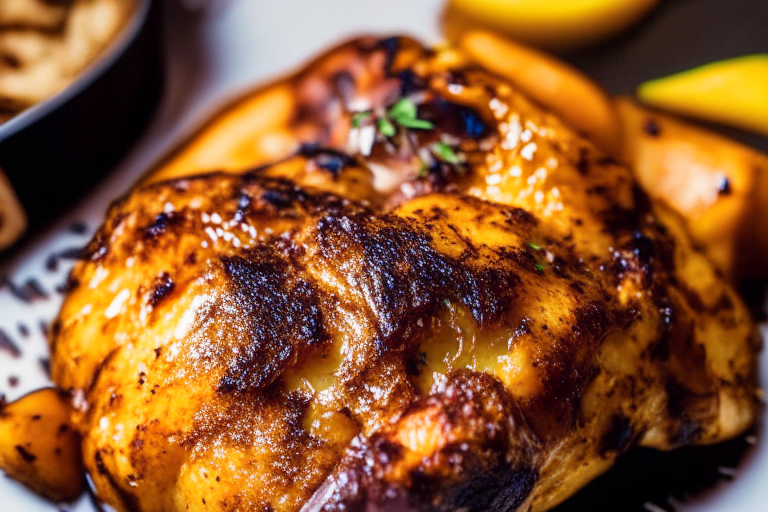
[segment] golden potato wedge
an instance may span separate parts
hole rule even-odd
[[[27,395],[0,409],[0,467],[6,474],[38,493],[54,501],[69,501],[79,496],[83,492],[84,471],[81,459],[80,437],[70,423],[70,404],[57,389],[45,388]]]
[[[620,131],[615,109],[610,97],[601,87],[581,72],[555,57],[513,42],[490,32],[471,29],[460,37],[457,44],[475,62],[513,82],[524,93],[559,116],[567,123],[591,139],[609,154],[615,155],[620,145]]]
[[[724,273],[732,278],[768,278],[768,156],[754,149],[667,115],[641,107],[631,98],[618,98],[617,104],[624,132],[622,158],[632,166],[641,186],[653,197],[662,200],[683,215],[695,240],[704,247],[709,256]]]
[[[18,198],[10,182],[0,168],[0,250],[13,244],[24,232],[27,226],[27,217],[23,207]]]
[[[221,111],[184,145],[167,159],[148,177],[148,181],[157,181],[184,176],[189,176],[214,170],[238,171],[282,158],[293,150],[296,142],[285,126],[293,114],[294,104],[293,93],[288,83],[282,82],[275,85],[249,93],[246,97],[237,100]]]

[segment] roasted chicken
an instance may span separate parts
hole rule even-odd
[[[255,115],[238,118],[232,111],[216,122],[233,124],[229,137],[203,132],[113,206],[70,278],[70,290],[52,333],[53,380],[72,397],[75,424],[83,437],[83,459],[99,498],[119,511],[287,511],[397,510],[542,511],[552,508],[609,467],[634,444],[667,450],[686,445],[714,443],[740,434],[754,422],[758,400],[754,362],[761,343],[743,301],[691,241],[680,216],[648,198],[631,173],[503,79],[471,63],[455,50],[431,50],[408,38],[362,38],[327,53],[298,74],[241,101]]]

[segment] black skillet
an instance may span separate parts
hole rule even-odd
[[[0,167],[5,171],[27,211],[33,226],[40,226],[76,199],[102,175],[117,163],[145,127],[159,101],[164,82],[161,26],[162,1],[138,0],[135,11],[121,33],[101,57],[62,92],[28,109],[0,126]]]

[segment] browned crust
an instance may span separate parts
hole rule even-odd
[[[115,203],[73,273],[73,284],[52,342],[54,380],[84,401],[76,417],[85,440],[86,463],[104,500],[125,510],[166,510],[176,505],[162,500],[173,492],[216,509],[305,510],[489,510],[544,509],[604,469],[622,452],[640,441],[663,448],[714,441],[730,432],[719,417],[722,400],[735,400],[747,423],[753,410],[755,330],[741,301],[694,248],[675,219],[649,201],[628,172],[494,76],[472,67],[440,67],[437,55],[406,39],[364,40],[344,46],[292,80],[302,102],[290,123],[296,133],[316,135],[323,145],[300,146],[295,156],[239,174],[212,173],[145,185]],[[399,147],[379,136],[368,158],[344,155],[333,133],[350,124],[351,112],[335,109],[358,83],[359,92],[389,104],[408,87],[425,92],[419,115],[434,121],[435,129],[413,134]],[[508,110],[552,130],[536,136],[542,161],[520,164],[526,174],[507,201],[493,195],[488,162],[518,155],[502,142],[507,134],[489,104],[500,97]],[[566,194],[559,211],[519,193],[549,157],[555,161],[548,172]],[[437,161],[424,174],[414,164],[413,154],[441,140],[455,140],[464,162]],[[372,185],[369,164],[387,164],[407,187],[384,193]],[[466,343],[467,360],[444,365],[438,350],[454,351]],[[466,96],[447,97],[446,80],[470,89]],[[124,444],[100,432],[114,434],[115,423],[133,433]],[[711,332],[735,340],[727,349]],[[574,477],[558,473],[560,461]]]

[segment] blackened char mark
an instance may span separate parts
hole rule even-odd
[[[318,166],[330,172],[336,177],[345,167],[354,166],[356,163],[354,159],[345,153],[331,148],[323,147],[317,144],[311,144],[302,144],[298,150],[298,154],[307,158],[314,159]]]
[[[221,333],[226,333],[224,342],[231,347],[240,347],[237,351],[228,353],[225,372],[216,388],[222,393],[254,391],[272,383],[287,365],[294,360],[301,347],[322,343],[327,337],[323,327],[319,293],[313,285],[297,275],[295,270],[271,248],[262,247],[254,250],[245,257],[229,257],[222,260],[228,288],[222,299],[215,324],[211,326],[210,337],[221,337]]]
[[[401,84],[400,91],[402,96],[407,96],[413,93],[423,91],[427,86],[426,82],[409,67],[398,72],[398,77]]]
[[[505,219],[507,223],[513,226],[518,226],[530,228],[538,225],[538,221],[529,211],[516,207],[511,207],[511,208],[504,210]]]
[[[375,216],[368,214],[357,214],[322,218],[317,226],[317,237],[321,255],[350,285],[350,289],[357,291],[370,309],[382,339],[389,345],[399,335],[407,340],[405,330],[413,320],[426,313],[446,299],[463,304],[481,327],[500,319],[518,293],[520,278],[501,261],[496,265],[477,265],[447,256],[433,249],[430,236],[418,223],[392,215]]]
[[[483,138],[490,133],[485,121],[477,111],[471,108],[451,102],[444,98],[438,97],[434,101],[423,104],[419,112],[420,117],[430,121],[442,131],[463,139],[466,138],[478,140]]]
[[[574,361],[584,361],[584,357],[594,351],[613,326],[625,324],[626,320],[623,315],[615,315],[611,306],[602,301],[590,301],[572,311],[571,330],[560,337],[557,342],[558,350],[548,352],[545,356],[537,358],[537,366],[541,376],[541,387],[543,391],[535,396],[527,405],[527,417],[531,426],[539,437],[548,441],[562,437],[574,428],[578,419],[579,406],[584,388],[595,375],[595,368],[587,364],[575,364]]]
[[[671,442],[676,446],[688,446],[696,443],[699,439],[704,430],[702,425],[710,424],[716,416],[718,403],[716,391],[705,394],[693,392],[690,388],[671,378],[665,386],[668,395],[667,410],[673,420],[670,434]]]
[[[635,432],[630,420],[625,416],[621,414],[617,414],[612,417],[607,430],[602,437],[600,445],[600,453],[604,455],[608,453],[615,452],[622,453],[629,447],[631,442],[635,435]]]
[[[653,118],[650,118],[645,121],[644,128],[645,133],[652,137],[659,137],[661,134],[661,129],[658,124]]]
[[[460,510],[471,512],[511,512],[517,510],[529,495],[538,478],[537,457],[541,446],[524,422],[516,405],[501,383],[489,375],[463,370],[451,374],[444,390],[413,405],[400,422],[394,425],[389,433],[376,434],[370,438],[360,436],[354,439],[336,470],[302,508],[302,512],[394,512],[415,511],[446,512]],[[426,409],[440,412],[425,415],[445,442],[433,452],[414,462],[406,447],[400,444],[398,430],[412,428],[407,418],[411,415],[420,416]]]
[[[663,378],[667,395],[667,413],[670,420],[668,435],[672,444],[682,446],[695,443],[702,431],[701,425],[711,424],[716,418],[718,407],[717,381],[708,369],[706,347],[697,342],[695,318],[691,307],[680,304],[686,296],[679,289],[671,293],[675,289],[670,286],[667,290],[667,296],[656,300],[662,319],[657,340],[651,345],[644,356],[664,372]]]
[[[155,239],[164,233],[168,227],[180,219],[174,212],[162,212],[144,229],[144,238],[148,240]]]
[[[175,283],[168,272],[165,272],[155,278],[148,300],[149,305],[155,307],[167,296],[175,290]]]
[[[488,511],[509,512],[516,511],[530,493],[538,478],[538,472],[531,467],[516,469],[503,466],[487,473],[471,473],[466,480],[456,487],[448,497],[447,503],[451,503],[452,507],[441,507],[445,510],[465,510],[469,512],[484,512]]]
[[[384,66],[385,73],[389,76],[392,72],[392,70],[395,59],[400,48],[400,37],[390,37],[382,39],[378,42],[378,47],[382,48],[386,53],[386,58]]]
[[[37,460],[37,457],[22,446],[16,444],[15,449],[24,462],[30,464]]]
[[[285,219],[295,219],[305,215],[338,214],[343,211],[364,211],[362,207],[331,194],[311,194],[299,187],[293,182],[284,178],[264,178],[255,173],[249,173],[243,176],[243,184],[238,196],[238,207],[245,218],[255,215],[267,215]]]
[[[94,457],[94,463],[98,474],[105,478],[112,489],[127,510],[134,511],[140,511],[139,501],[137,497],[130,492],[123,488],[118,480],[107,468],[103,458],[101,450],[97,450]]]

